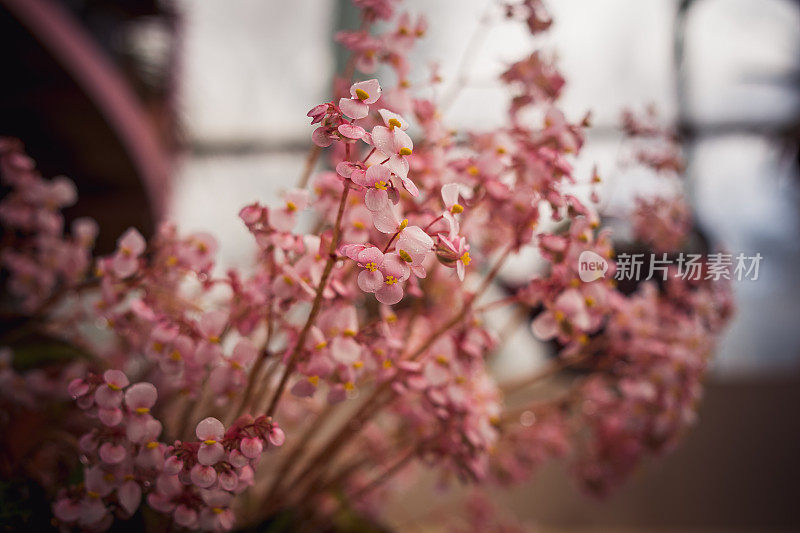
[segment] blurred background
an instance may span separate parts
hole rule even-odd
[[[800,2],[789,0],[557,0],[546,2],[556,22],[547,37],[532,39],[520,24],[500,21],[483,30],[478,29],[494,4],[487,0],[409,0],[406,8],[426,15],[431,29],[414,57],[418,66],[439,62],[445,87],[452,83],[471,34],[480,31],[479,45],[468,55],[465,86],[445,116],[455,128],[492,128],[503,121],[506,99],[496,78],[506,65],[538,46],[555,50],[568,85],[561,104],[569,120],[577,121],[590,109],[594,120],[576,171],[586,177],[595,162],[605,180],[607,208],[623,213],[631,207],[632,195],[653,183],[642,169],[620,168],[621,110],[655,104],[662,118],[679,132],[688,162],[686,184],[698,225],[713,243],[732,252],[763,256],[758,280],[735,283],[738,312],[717,355],[698,425],[674,455],[645,466],[622,491],[601,503],[577,495],[558,464],[547,468],[530,486],[521,487],[503,499],[523,521],[548,531],[611,530],[799,530],[798,481],[800,477],[800,422],[794,408],[800,404],[800,183],[798,170],[800,141]],[[100,250],[109,251],[122,230],[133,224],[149,234],[160,219],[174,219],[185,231],[208,230],[219,236],[223,265],[249,260],[251,240],[236,216],[243,204],[268,200],[295,183],[304,163],[312,132],[304,115],[313,105],[330,99],[331,79],[344,54],[332,41],[336,31],[356,26],[356,14],[347,0],[0,0],[0,134],[21,138],[46,175],[66,174],[77,182],[81,199],[68,215],[92,215],[102,224]],[[423,491],[394,501],[390,521],[400,530],[414,530],[432,511],[431,498]],[[538,365],[545,355],[529,333],[521,329],[497,371],[509,373]],[[527,273],[524,261],[503,273],[509,282]]]

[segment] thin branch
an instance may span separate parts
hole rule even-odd
[[[307,155],[305,165],[298,184],[299,189],[305,188],[315,167],[322,150],[322,149],[314,143],[310,148]]]
[[[308,334],[321,308],[323,294],[337,257],[336,249],[341,231],[341,224],[350,187],[349,181],[345,181],[330,245],[329,253],[320,282],[318,286],[313,304],[307,320],[299,336],[287,363],[278,385],[267,410],[267,416],[272,416],[276,411],[279,401],[288,381],[289,377],[294,370]]]

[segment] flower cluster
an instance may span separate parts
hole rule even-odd
[[[177,441],[167,449],[165,465],[161,474],[156,480],[155,489],[148,497],[148,503],[156,510],[172,514],[176,525],[193,529],[215,530],[230,529],[234,523],[234,517],[230,507],[233,498],[254,484],[254,469],[264,450],[270,446],[281,446],[285,439],[283,431],[266,416],[254,419],[248,415],[240,418],[226,431],[222,423],[215,418],[209,417],[198,423],[195,433],[198,441],[192,442]]]
[[[112,523],[115,512],[124,518],[133,515],[141,504],[143,491],[152,481],[156,473],[163,468],[165,447],[159,440],[163,425],[149,413],[157,400],[157,389],[152,383],[142,382],[131,385],[127,376],[119,370],[108,370],[101,376],[90,374],[84,379],[76,378],[67,387],[79,407],[90,416],[98,420],[99,424],[79,438],[79,447],[85,458],[83,485],[63,490],[53,507],[54,516],[64,524],[75,524],[88,529],[105,529]]]
[[[98,232],[97,224],[92,219],[80,218],[73,221],[70,235],[64,235],[64,219],[59,210],[75,203],[78,197],[74,183],[65,177],[48,180],[43,179],[35,169],[35,163],[21,151],[21,143],[11,139],[0,139],[0,169],[3,179],[2,184],[12,190],[0,202],[0,221],[3,225],[5,242],[0,261],[10,277],[7,285],[9,292],[20,298],[20,308],[29,314],[44,304],[57,290],[74,286],[82,280],[91,263],[91,250]]]
[[[377,516],[391,481],[413,483],[411,464],[437,469],[443,482],[455,479],[484,486],[524,481],[547,459],[565,456],[582,485],[602,494],[619,483],[644,456],[671,448],[692,421],[709,355],[731,312],[730,288],[723,282],[679,280],[620,288],[613,282],[615,243],[599,206],[601,177],[576,173],[573,162],[584,146],[588,117],[566,117],[557,104],[565,83],[552,56],[540,49],[509,65],[500,78],[510,89],[507,126],[456,133],[445,123],[441,93],[457,99],[459,87],[440,92],[438,70],[418,86],[411,83],[409,51],[426,30],[424,19],[397,12],[397,0],[353,0],[362,15],[360,28],[336,36],[351,55],[330,99],[308,111],[313,127],[307,170],[277,203],[244,205],[238,216],[254,240],[254,264],[224,271],[215,266],[216,240],[206,232],[184,235],[168,222],[147,237],[132,228],[119,237],[113,253],[91,259],[90,249],[98,227],[79,219],[66,237],[59,209],[75,201],[75,190],[63,179],[43,180],[16,141],[0,141],[0,169],[10,190],[0,202],[6,244],[0,253],[16,330],[0,338],[0,378],[14,392],[0,395],[3,406],[16,405],[0,423],[10,428],[30,410],[69,413],[55,423],[78,444],[78,455],[48,442],[50,463],[17,459],[27,473],[55,463],[83,476],[80,484],[67,475],[36,476],[54,499],[53,511],[57,525],[101,531],[147,507],[156,526],[217,530],[260,525],[288,513],[310,530],[334,522],[352,508]],[[493,327],[496,310],[505,306],[524,321],[524,331],[549,346],[554,357],[538,372],[506,382],[494,378],[491,364],[510,333]],[[665,199],[642,197],[631,217],[636,242],[667,253],[681,250],[692,228],[688,210]],[[649,116],[641,119],[629,114],[622,125],[634,143],[632,162],[649,166],[676,185],[682,165],[674,139]],[[540,0],[503,2],[501,15],[524,23],[534,35],[547,31],[552,22]],[[22,368],[34,332],[74,349],[44,368]],[[539,256],[541,265],[523,282],[499,282],[510,257]],[[588,251],[610,265],[607,277],[582,282],[578,259]],[[531,402],[529,386],[550,379],[557,394]],[[371,77],[381,63],[398,75],[393,87]],[[474,524],[497,524],[479,507]],[[326,169],[314,173],[320,155]]]

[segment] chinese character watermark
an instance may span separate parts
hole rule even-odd
[[[706,256],[699,254],[682,253],[672,256],[668,254],[620,253],[616,258],[616,270],[613,279],[620,281],[660,280],[665,281],[671,276],[685,280],[697,281],[702,280],[721,281],[719,280],[754,281],[759,278],[759,270],[763,257],[759,252],[753,255],[720,253],[713,253]],[[586,283],[605,277],[609,269],[608,262],[600,255],[591,251],[585,251],[580,254],[578,262],[578,271],[580,279]]]

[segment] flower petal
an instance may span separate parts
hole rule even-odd
[[[362,127],[352,124],[346,123],[338,126],[337,131],[343,136],[347,138],[356,140],[360,139],[365,135],[366,131]]]
[[[373,293],[380,289],[383,285],[383,274],[378,270],[375,271],[363,270],[359,273],[358,280],[358,286],[363,292]]]
[[[378,290],[375,294],[378,301],[386,305],[392,305],[398,303],[403,298],[403,289],[400,282],[390,285],[384,284],[380,290]]]
[[[339,102],[339,107],[343,114],[354,119],[360,119],[366,117],[369,113],[369,106],[365,103],[359,100],[343,98]]]

